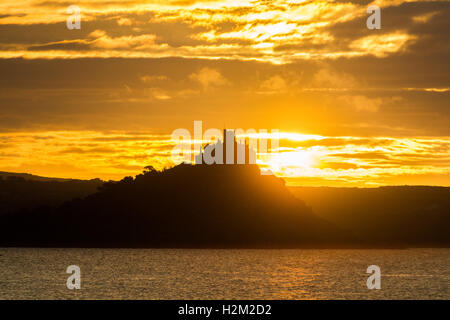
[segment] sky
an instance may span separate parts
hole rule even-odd
[[[450,186],[450,36],[450,1],[383,0],[379,1],[340,1],[294,0],[255,1],[232,0],[222,1],[129,1],[125,0],[71,1],[60,0],[40,1],[3,0],[0,4],[0,170],[58,177],[116,179],[139,174],[146,165],[162,168],[174,165],[170,154],[174,144],[171,134],[175,129],[184,128],[193,132],[193,121],[203,121],[203,128],[236,128],[282,132],[279,147],[270,157],[259,157],[257,162],[293,185],[355,186],[364,187],[412,184]],[[67,7],[77,5],[81,11],[81,29],[69,30],[66,25]],[[381,12],[381,29],[367,29],[368,5],[380,6]]]

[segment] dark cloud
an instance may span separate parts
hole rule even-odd
[[[227,59],[211,60],[199,58],[146,58],[32,59],[0,59],[0,126],[2,131],[19,130],[77,129],[112,130],[116,129],[169,131],[179,127],[191,128],[193,120],[204,120],[208,127],[222,127],[224,122],[231,126],[246,128],[252,127],[277,128],[288,131],[303,131],[325,135],[400,136],[423,136],[450,135],[450,117],[449,111],[450,91],[436,92],[424,90],[428,88],[450,88],[448,58],[450,50],[448,38],[450,7],[448,2],[416,2],[382,8],[382,30],[370,31],[365,26],[366,14],[349,21],[332,23],[323,30],[335,38],[323,43],[300,39],[296,42],[282,43],[275,47],[275,53],[286,51],[290,55],[304,52],[349,51],[350,42],[363,37],[400,31],[416,37],[406,48],[382,58],[369,55],[331,59],[301,59],[282,65],[243,60],[230,54]],[[247,46],[252,39],[214,39],[211,43],[194,35],[212,30],[218,34],[239,30],[247,21],[211,21],[211,25],[196,24],[191,15],[181,19],[178,11],[166,12],[112,12],[105,14],[97,14],[93,20],[82,21],[82,30],[67,30],[64,23],[0,24],[0,48],[8,51],[17,46],[30,53],[43,53],[57,51],[87,52],[99,49],[92,44],[98,37],[90,35],[97,30],[103,30],[110,39],[155,34],[155,45],[167,44],[170,49],[178,49],[187,46],[232,44]],[[203,68],[211,68],[227,80],[227,85],[206,90],[189,77]],[[334,139],[319,141],[289,142],[292,147],[333,146],[366,143],[361,141]],[[377,101],[377,107],[369,113],[350,104],[355,95],[361,101]],[[310,2],[295,4],[291,7],[265,2],[260,5],[286,13],[288,8],[307,6]],[[222,9],[229,13],[240,16],[254,12],[254,7]],[[261,89],[266,82],[277,75],[285,87]],[[327,82],[317,83],[317,74],[322,70],[336,78],[334,83]],[[33,4],[43,8],[47,6],[63,8],[72,3],[46,1]],[[194,13],[214,16],[219,11],[211,9],[198,10]],[[242,53],[247,58],[262,57],[255,50]],[[414,22],[414,17],[433,14],[426,22]],[[165,81],[142,81],[143,77],[164,77]],[[97,6],[114,6],[115,1],[91,4]],[[361,5],[361,1],[335,1],[335,3],[352,3]],[[261,19],[251,23],[265,25],[270,22]],[[129,19],[130,23],[117,24],[120,19]],[[186,1],[178,4],[187,5],[193,1]]]

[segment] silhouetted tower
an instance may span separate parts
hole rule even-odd
[[[222,157],[221,162],[224,164],[250,164],[251,159],[253,162],[256,158],[256,150],[251,149],[249,143],[249,138],[244,139],[243,143],[237,142],[234,130],[223,129],[223,142],[219,139],[217,143],[215,144],[216,148],[222,148]],[[195,156],[195,164],[205,164],[204,159],[204,153],[201,149],[206,150],[209,144],[207,144],[204,148],[200,147],[199,154]],[[216,153],[214,148],[210,156],[215,156]]]
[[[223,164],[224,164],[228,163],[226,162],[227,154],[227,130],[225,129],[223,129]]]

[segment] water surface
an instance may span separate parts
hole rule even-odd
[[[198,250],[176,249],[47,249],[25,248],[0,248],[0,299],[450,299],[450,249],[366,250]],[[366,268],[374,264],[380,266],[382,274],[382,290],[368,290],[366,286]],[[67,290],[65,269],[70,265],[78,265],[81,269],[82,290]]]

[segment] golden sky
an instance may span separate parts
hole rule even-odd
[[[262,167],[269,167],[290,184],[345,186],[368,186],[400,184],[450,185],[450,92],[449,59],[450,1],[385,0],[381,1],[340,1],[292,0],[254,1],[233,0],[221,1],[129,1],[3,0],[0,6],[0,170],[62,177],[116,179],[139,173],[144,165],[152,164],[159,168],[170,165],[171,132],[179,127],[193,131],[193,120],[202,120],[205,128],[277,129],[284,134],[279,147],[270,158],[258,159]],[[366,26],[368,4],[381,6],[381,30],[369,30]],[[81,30],[67,30],[67,8],[72,4],[81,8]]]

